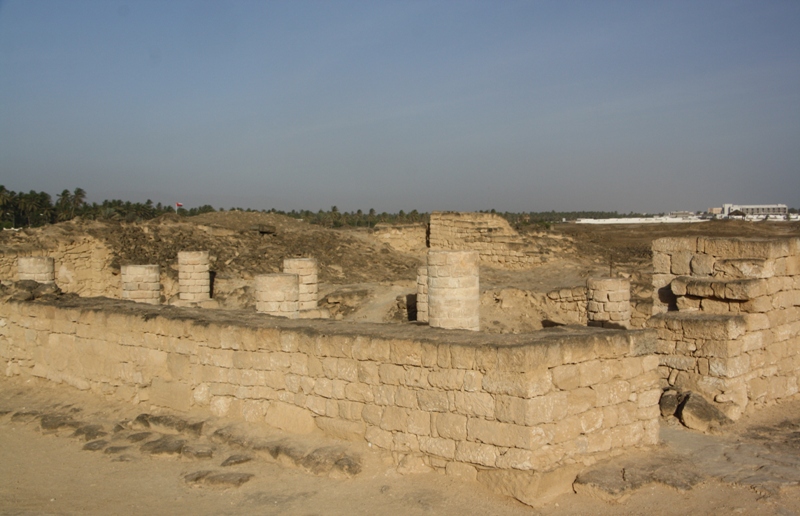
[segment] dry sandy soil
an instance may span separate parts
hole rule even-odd
[[[538,510],[492,493],[476,483],[430,473],[402,474],[376,453],[349,443],[326,443],[277,434],[267,427],[245,429],[305,446],[341,447],[361,461],[362,470],[354,475],[314,474],[315,468],[211,439],[207,433],[189,438],[200,449],[214,449],[211,459],[189,454],[150,454],[130,438],[141,430],[132,423],[141,410],[59,386],[2,378],[0,382],[0,514],[494,514],[501,515],[524,514],[799,514],[800,505],[800,400],[786,402],[750,415],[715,437],[692,433],[665,419],[662,434],[664,444],[642,456],[625,456],[595,468],[595,476],[609,480],[611,486],[587,485]],[[218,277],[234,278],[279,271],[284,257],[312,255],[320,261],[321,293],[349,292],[354,305],[347,311],[346,321],[399,321],[396,297],[413,292],[416,269],[422,262],[422,253],[396,251],[364,230],[329,230],[273,214],[225,212],[185,219],[167,217],[141,224],[74,222],[25,232],[0,234],[0,247],[32,246],[86,232],[105,241],[116,255],[115,266],[126,263],[159,263],[168,271],[179,249],[210,249]],[[539,292],[582,284],[588,276],[612,271],[630,276],[635,288],[646,290],[651,272],[650,244],[654,237],[691,235],[764,237],[800,234],[800,223],[748,223],[730,221],[695,224],[623,226],[556,225],[548,233],[524,235],[537,243],[547,262],[530,271],[481,270],[482,290],[514,288]],[[77,434],[75,424],[52,425],[55,416],[99,426],[106,436]],[[173,429],[158,427],[146,441],[183,435]],[[234,454],[250,456],[253,460],[224,468],[221,463]],[[614,481],[624,488],[617,501],[605,501]],[[253,230],[253,225],[274,225],[275,233],[263,234]],[[96,440],[109,441],[95,452],[83,448]],[[506,329],[514,329],[515,321],[502,321]],[[207,420],[206,429],[223,423]],[[198,482],[187,482],[186,477],[193,474]],[[220,477],[221,485],[207,482]]]
[[[2,379],[0,389],[0,514],[228,514],[232,515],[261,514],[324,515],[366,514],[453,515],[474,514],[510,515],[725,514],[797,514],[800,509],[800,489],[792,473],[779,475],[754,459],[775,438],[770,429],[786,429],[779,440],[788,444],[776,461],[799,475],[800,453],[797,436],[800,425],[800,400],[786,402],[745,418],[719,435],[707,436],[684,430],[665,420],[662,432],[663,444],[645,453],[624,456],[595,467],[607,479],[616,470],[635,473],[654,463],[668,464],[667,484],[652,480],[629,492],[619,501],[605,501],[590,491],[565,494],[538,510],[488,491],[481,484],[432,473],[400,473],[384,458],[353,443],[336,443],[319,438],[280,435],[266,427],[250,425],[244,431],[286,440],[300,446],[342,446],[350,456],[360,458],[363,470],[350,477],[319,473],[247,448],[207,438],[221,422],[207,420],[201,437],[183,434],[196,449],[213,449],[212,457],[186,454],[152,454],[142,451],[148,441],[180,432],[165,427],[149,428],[145,440],[134,442],[132,438],[145,432],[130,425],[140,413],[131,406],[118,404],[86,393],[41,382]],[[187,476],[200,471],[250,476],[244,484],[195,484],[187,481]],[[729,478],[719,478],[705,473],[713,461]],[[93,425],[108,434],[88,435],[75,430]],[[53,425],[53,417],[64,414],[77,424]],[[221,466],[230,456],[253,459],[233,466]],[[98,441],[106,441],[105,449],[89,450]],[[696,483],[687,488],[680,483],[687,478]],[[779,481],[769,485],[769,474]],[[747,472],[734,479],[734,472]]]

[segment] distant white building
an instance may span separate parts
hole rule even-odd
[[[785,217],[788,213],[788,207],[784,204],[762,205],[745,205],[723,204],[721,212],[723,217],[729,217],[734,212],[740,212],[747,216],[781,216]]]

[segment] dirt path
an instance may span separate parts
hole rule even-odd
[[[599,478],[612,479],[616,475],[641,478],[661,464],[661,480],[647,480],[614,503],[599,499],[600,491],[583,490],[578,494],[566,494],[539,510],[489,492],[479,484],[432,473],[401,474],[375,453],[361,459],[362,470],[349,477],[295,464],[228,443],[154,427],[145,441],[161,436],[184,437],[196,451],[210,443],[214,456],[144,453],[145,445],[132,445],[131,437],[144,433],[130,425],[142,409],[108,401],[94,395],[37,381],[25,382],[0,379],[0,514],[297,514],[363,514],[460,515],[469,514],[523,515],[714,514],[800,514],[800,492],[795,477],[800,477],[797,425],[800,420],[800,399],[756,413],[719,436],[705,436],[664,424],[665,445],[644,454],[626,455],[592,469],[605,472]],[[73,436],[76,426],[53,424],[58,413],[101,428],[107,434]],[[209,471],[229,478],[217,485],[187,482],[187,477]],[[280,442],[297,447],[319,445],[319,437],[284,436]],[[359,457],[359,445],[340,443],[348,456]],[[229,467],[221,464],[232,457],[251,459]],[[85,450],[100,439],[107,442],[95,451]],[[237,479],[248,478],[237,487]]]

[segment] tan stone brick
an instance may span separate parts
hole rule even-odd
[[[677,251],[671,254],[671,267],[669,272],[676,275],[687,275],[691,274],[691,262],[694,255],[694,251]]]
[[[481,390],[482,386],[483,374],[477,371],[466,371],[464,375],[463,390],[469,392],[476,392]]]
[[[392,340],[390,346],[390,360],[395,364],[421,366],[423,365],[423,353],[422,344],[414,341],[400,340]]]
[[[750,356],[746,354],[740,356],[725,358],[709,358],[709,370],[710,374],[717,377],[732,378],[745,374],[750,371]]]
[[[592,388],[597,394],[597,406],[601,407],[609,405],[615,405],[623,402],[627,400],[632,392],[629,381],[617,380],[607,383],[593,386]]]
[[[389,431],[397,431],[406,432],[408,429],[408,409],[388,406],[384,408],[381,420],[381,429]]]
[[[463,415],[444,413],[435,413],[431,415],[431,422],[435,436],[453,439],[457,441],[462,441],[466,439],[467,435],[467,418]]]
[[[420,451],[432,455],[449,459],[453,459],[455,455],[456,443],[452,439],[447,439],[421,436],[418,438]]]
[[[693,253],[698,251],[698,242],[696,237],[683,237],[681,238],[675,237],[655,239],[652,243],[652,248],[653,252],[672,254],[683,251]]]
[[[407,367],[403,384],[412,387],[428,388],[429,386],[428,382],[429,370],[425,368],[409,366]]]
[[[494,418],[494,413],[495,401],[493,396],[489,394],[480,392],[455,392],[453,395],[453,403],[455,411],[462,414],[474,417]]]
[[[739,340],[715,340],[701,341],[701,345],[695,353],[697,356],[708,357],[726,358],[740,355],[744,351],[743,346],[746,337],[746,335]]]
[[[358,337],[354,339],[352,347],[352,354],[353,358],[364,361],[365,360],[380,362],[389,362],[391,350],[389,342],[381,339],[364,337]]]
[[[416,409],[419,405],[417,398],[417,390],[400,387],[395,388],[395,404],[401,407]]]
[[[336,401],[338,407],[337,412],[339,418],[355,421],[360,421],[362,418],[362,414],[363,410],[366,405],[361,403],[342,400],[337,402]]]
[[[427,436],[431,435],[431,413],[415,410],[410,410],[408,418],[408,431],[413,434]]]
[[[497,449],[491,445],[467,442],[458,442],[456,447],[455,458],[457,461],[481,465],[489,467],[494,467],[498,456]]]
[[[345,396],[348,400],[357,402],[370,403],[374,401],[373,391],[371,386],[367,384],[357,383],[348,383],[345,387]]]
[[[389,385],[379,385],[373,387],[373,391],[374,401],[376,405],[384,406],[389,405],[395,405],[396,387]]]
[[[417,398],[419,409],[430,412],[447,412],[449,409],[449,404],[446,392],[436,391],[429,391],[421,390],[417,392]]]
[[[692,275],[697,276],[711,276],[714,272],[715,260],[713,256],[702,254],[694,254],[691,260],[690,266]]]
[[[447,390],[460,390],[464,384],[465,371],[457,369],[445,369],[447,370],[433,371],[428,374],[427,383],[434,387]]]
[[[375,405],[365,404],[362,410],[361,416],[364,421],[370,425],[379,426],[383,413],[383,408]]]
[[[364,383],[372,385],[377,385],[380,383],[379,370],[378,364],[374,362],[362,361],[358,361],[358,372],[357,376],[358,381]]]
[[[498,371],[515,372],[526,373],[526,372],[538,370],[544,367],[551,368],[562,364],[562,352],[560,343],[553,343],[549,342],[543,345],[531,346],[514,346],[502,347],[497,349],[497,362],[496,366]]]
[[[326,402],[329,401],[325,398],[314,396],[307,396],[305,402],[305,407],[315,414],[324,416],[326,413]]]
[[[557,444],[574,440],[583,433],[583,425],[579,416],[570,416],[556,423],[555,426],[552,443]]]
[[[568,365],[557,366],[550,370],[552,373],[552,381],[555,387],[561,390],[573,390],[579,387],[581,384],[580,370],[577,364],[566,364]],[[508,394],[504,392],[500,394]]]
[[[603,408],[595,408],[579,414],[576,416],[580,423],[582,433],[587,434],[603,428],[605,412]]]
[[[405,369],[401,366],[390,364],[381,364],[379,367],[379,375],[381,383],[391,385],[404,385],[405,377]]]
[[[596,403],[597,395],[595,391],[588,387],[575,389],[567,392],[567,414],[571,415],[581,413],[595,407]]]
[[[548,393],[553,389],[552,374],[549,370],[538,368],[537,370],[521,373],[505,372],[488,372],[483,378],[482,386],[485,391],[494,394],[504,394],[524,398],[529,398],[539,396]]]
[[[550,442],[552,435],[548,435],[541,427],[532,427],[503,423],[475,418],[469,418],[467,425],[468,440],[505,447],[514,447],[534,450]]]
[[[392,448],[394,441],[392,432],[384,430],[375,426],[368,426],[365,433],[365,439],[370,443],[381,448],[388,450]]]
[[[525,399],[501,395],[496,396],[495,416],[499,421],[529,426],[557,421],[563,418],[567,413],[567,402],[568,396],[566,392],[553,392],[546,395],[531,399]]]

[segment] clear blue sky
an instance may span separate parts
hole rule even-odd
[[[800,208],[800,1],[638,1],[395,1],[0,0],[0,184],[17,191],[85,188],[90,202],[111,198],[202,206],[266,208],[408,211],[496,209],[500,211],[589,210],[643,211],[698,210],[725,203],[783,203]]]

